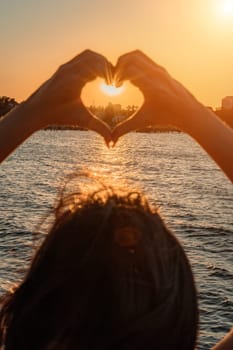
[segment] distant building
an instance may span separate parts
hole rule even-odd
[[[232,128],[233,128],[233,96],[226,96],[226,97],[222,99],[222,104],[221,108],[217,108],[215,111],[216,115],[222,120],[226,123]]]
[[[225,110],[229,110],[233,109],[233,96],[228,96],[222,99],[222,109]]]

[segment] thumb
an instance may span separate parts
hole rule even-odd
[[[92,115],[91,116],[91,117],[88,124],[88,129],[96,132],[103,137],[107,146],[109,146],[109,145],[112,140],[112,135],[110,127],[104,122],[101,120]]]
[[[79,125],[80,127],[88,129],[94,131],[103,137],[107,145],[111,142],[112,139],[110,127],[104,122],[91,113],[82,103],[78,103],[78,106],[77,103],[74,109],[73,107],[73,112],[71,117],[74,122],[75,120],[75,124]]]
[[[150,120],[147,112],[146,111],[145,105],[143,105],[134,115],[122,122],[117,125],[112,131],[112,141],[115,145],[119,138],[125,134],[129,133],[129,132],[144,128],[150,125]]]

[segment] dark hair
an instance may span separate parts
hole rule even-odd
[[[140,193],[118,194],[109,188],[84,197],[75,195],[62,197],[56,209],[56,220],[38,251],[23,282],[12,294],[6,297],[0,313],[0,341],[5,350],[80,350],[102,349],[123,350],[155,349],[168,350],[194,350],[197,335],[198,313],[196,291],[189,262],[179,242],[164,224],[157,210],[150,207],[145,198]]]

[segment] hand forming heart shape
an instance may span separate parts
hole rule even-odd
[[[108,83],[114,82],[115,86],[120,86],[125,80],[129,80],[134,85],[141,90],[144,97],[144,101],[141,107],[131,116],[120,123],[111,131],[111,138],[114,143],[123,135],[131,131],[148,127],[149,126],[164,128],[182,129],[184,124],[183,118],[192,110],[192,104],[197,102],[191,94],[179,83],[170,76],[165,69],[155,63],[148,57],[140,51],[135,51],[124,55],[119,58],[115,67],[111,66],[111,72],[109,75],[109,70],[105,70],[105,78]]]
[[[232,155],[230,151],[232,147],[232,130],[227,126],[213,113],[196,100],[194,96],[177,81],[172,78],[164,69],[156,64],[140,51],[131,52],[120,57],[114,68],[103,56],[87,50],[59,68],[57,72],[48,80],[24,102],[6,116],[1,123],[0,144],[0,161],[4,160],[20,143],[33,133],[50,125],[76,125],[96,131],[104,138],[106,143],[115,142],[123,135],[128,132],[151,125],[156,126],[160,125],[173,126],[189,134],[200,143],[208,153],[232,180]],[[118,125],[112,130],[102,121],[91,114],[84,106],[80,96],[82,90],[86,83],[99,76],[104,78],[111,83],[113,78],[118,86],[125,80],[129,80],[141,90],[144,96],[144,102],[141,108],[131,117]],[[216,134],[221,147],[216,147]],[[9,144],[8,139],[12,140]]]
[[[95,131],[105,138],[107,145],[111,141],[115,142],[124,134],[137,129],[149,126],[166,126],[171,125],[182,129],[184,118],[192,107],[193,103],[197,103],[194,97],[179,83],[172,78],[166,71],[166,70],[155,63],[140,51],[135,51],[124,55],[119,58],[115,67],[103,56],[89,50],[87,50],[60,67],[55,74],[38,89],[27,101],[27,108],[31,113],[35,114],[35,110],[38,111],[38,123],[37,127],[44,127],[48,125],[75,125]],[[119,124],[112,130],[101,120],[95,117],[84,105],[80,96],[82,90],[87,83],[95,79],[97,77],[102,77],[109,83],[114,82],[118,86],[127,80],[140,89],[144,97],[144,101],[141,107],[133,116]]]

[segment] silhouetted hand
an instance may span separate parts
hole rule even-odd
[[[111,139],[111,135],[109,127],[102,121],[98,119],[85,108],[80,97],[81,91],[85,84],[93,80],[97,77],[101,77],[111,83],[112,73],[112,65],[101,55],[89,50],[86,50],[72,59],[72,60],[61,66],[50,79],[43,84],[37,91],[33,93],[25,103],[24,108],[32,114],[32,118],[37,118],[41,123],[40,127],[44,127],[50,125],[75,125],[95,131],[104,137],[107,144]]]
[[[124,55],[119,58],[115,68],[115,74],[114,78],[118,86],[125,80],[129,80],[141,90],[144,96],[144,102],[141,108],[132,117],[116,126],[112,135],[113,141],[116,142],[122,135],[134,130],[151,126],[171,126],[182,129],[187,120],[187,115],[190,115],[190,111],[201,106],[194,96],[177,81],[171,77],[165,69],[154,62],[139,50]]]

